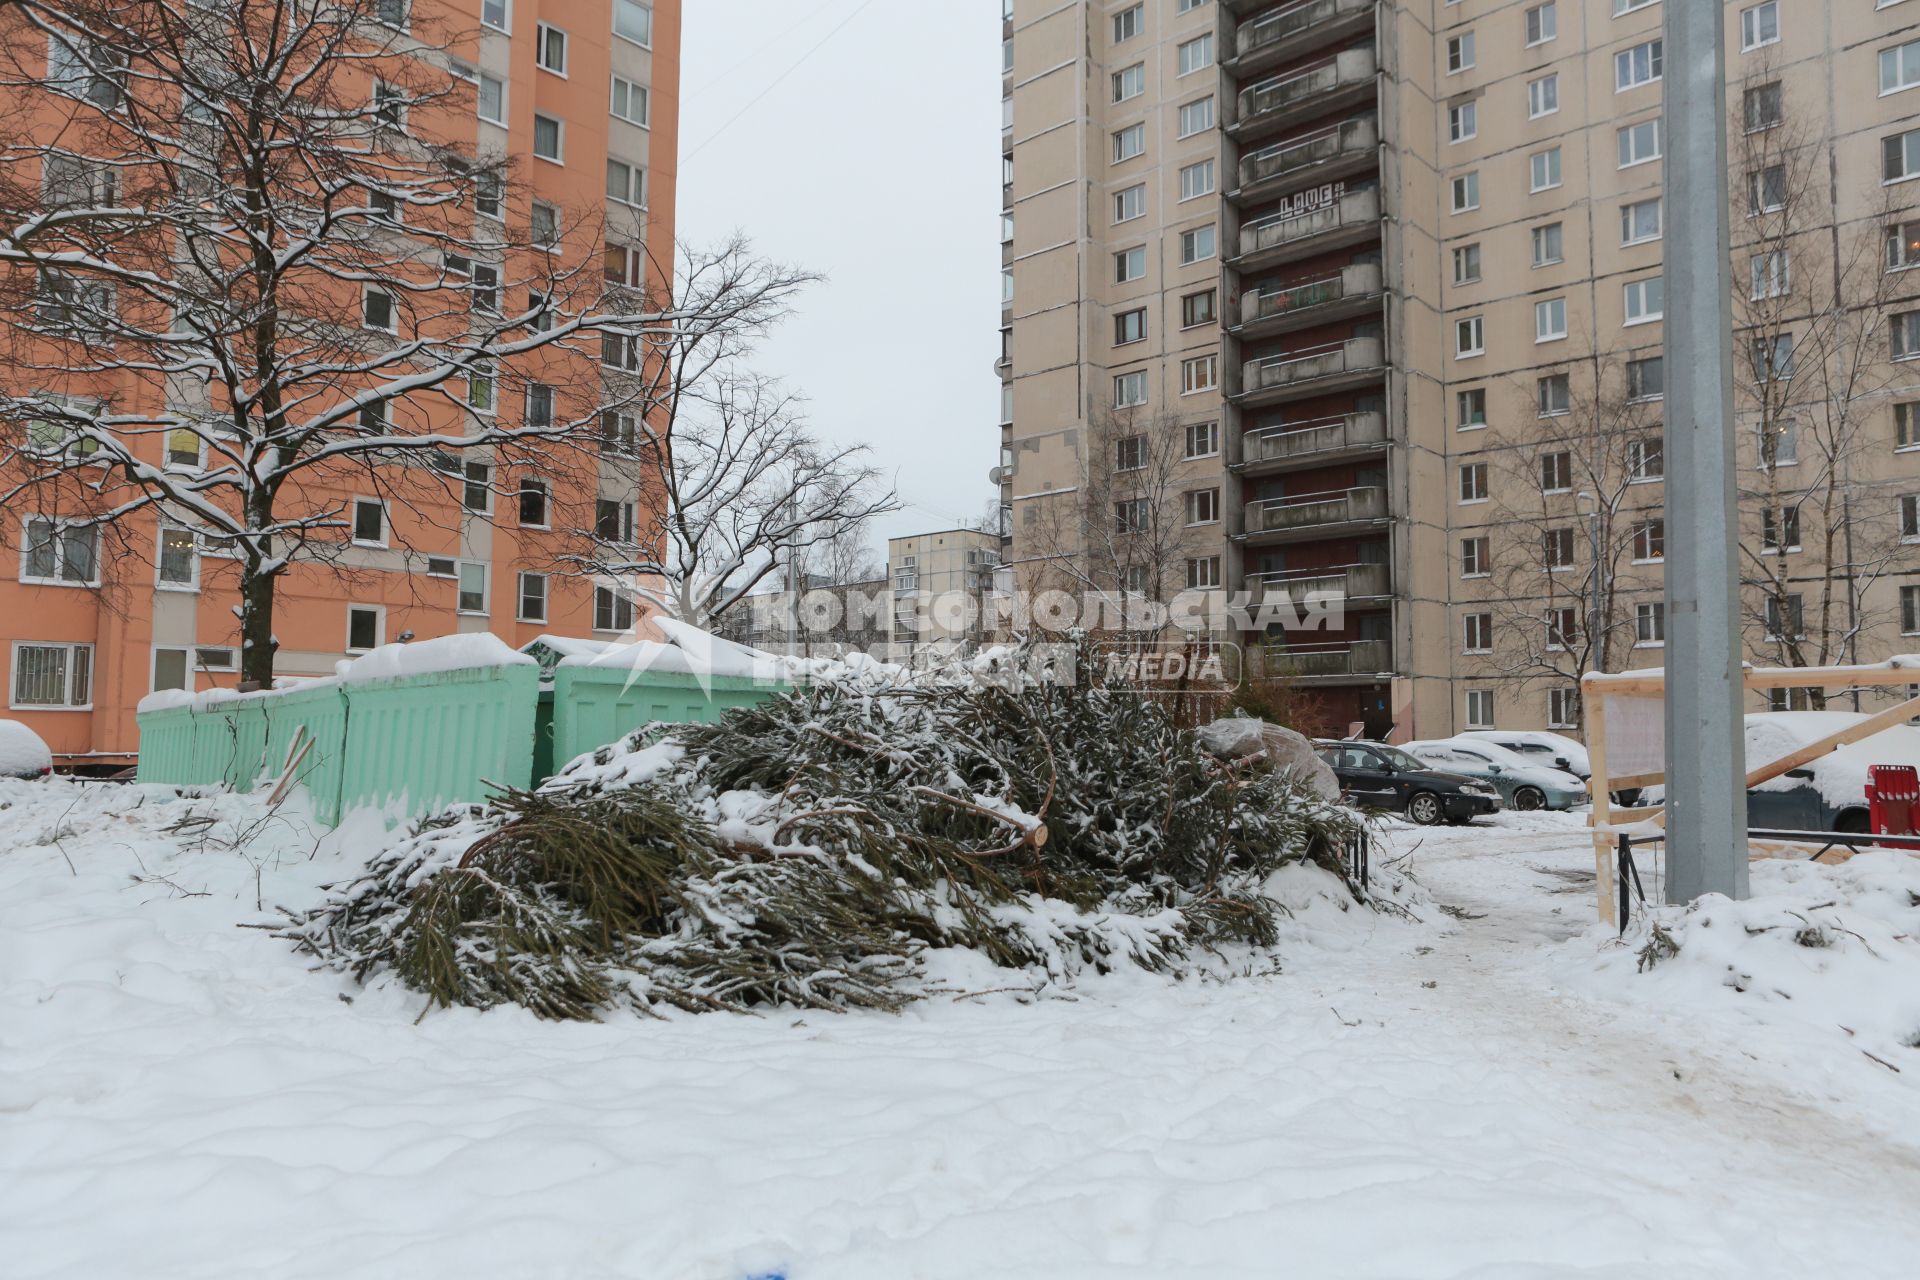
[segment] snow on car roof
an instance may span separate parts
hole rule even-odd
[[[1803,766],[1813,772],[1812,784],[1827,804],[1863,803],[1869,765],[1881,764],[1920,766],[1920,727],[1897,725],[1836,749]],[[1748,772],[1795,750],[1869,718],[1866,714],[1844,711],[1758,712],[1746,716],[1745,737]],[[1758,790],[1783,791],[1802,785],[1806,780],[1782,775],[1759,785]]]

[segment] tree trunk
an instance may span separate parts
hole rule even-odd
[[[242,683],[252,683],[263,689],[272,689],[277,645],[273,637],[273,625],[277,574],[260,573],[255,565],[249,563],[244,570],[241,591],[242,602],[240,679]]]

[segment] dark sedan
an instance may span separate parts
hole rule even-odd
[[[1434,769],[1398,747],[1370,742],[1319,740],[1315,746],[1323,761],[1329,765],[1351,802],[1362,807],[1402,812],[1411,821],[1424,825],[1467,822],[1475,817],[1500,811],[1501,802],[1496,789],[1483,781]]]

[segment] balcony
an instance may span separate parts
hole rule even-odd
[[[1240,188],[1231,196],[1243,202],[1288,186],[1299,186],[1308,181],[1326,183],[1365,171],[1378,163],[1379,134],[1376,118],[1367,114],[1247,153],[1240,159],[1239,174]]]
[[[1260,270],[1377,239],[1380,232],[1381,202],[1377,189],[1342,194],[1305,212],[1266,218],[1243,225],[1240,235],[1240,256],[1232,264],[1243,273]]]
[[[1236,444],[1232,470],[1249,475],[1273,474],[1304,466],[1319,466],[1380,452],[1388,446],[1385,417],[1378,413],[1360,413],[1302,423],[1286,424],[1245,433]]]
[[[1244,339],[1284,333],[1377,310],[1382,296],[1382,272],[1378,264],[1354,264],[1323,278],[1290,286],[1251,291],[1242,295],[1240,320],[1234,330]]]
[[[1250,575],[1246,581],[1246,590],[1254,607],[1273,601],[1285,600],[1297,608],[1304,606],[1309,597],[1349,602],[1385,600],[1391,595],[1389,567],[1383,564],[1356,564],[1334,568]]]
[[[1274,404],[1363,386],[1379,380],[1384,374],[1383,344],[1380,338],[1358,338],[1251,361],[1243,366],[1241,388],[1233,397],[1244,406]]]
[[[1341,645],[1289,646],[1269,643],[1263,646],[1262,653],[1269,674],[1290,676],[1302,679],[1363,677],[1371,678],[1393,674],[1391,644],[1384,640],[1363,640]]]
[[[1376,56],[1372,48],[1347,49],[1319,64],[1250,86],[1238,95],[1237,118],[1226,126],[1228,134],[1243,142],[1258,136],[1265,136],[1300,121],[1374,101],[1377,72]]]
[[[1374,29],[1375,0],[1301,0],[1240,23],[1226,67],[1235,77],[1246,77]],[[1243,17],[1257,12],[1264,5],[1258,0],[1222,0],[1225,7]]]
[[[1383,488],[1369,487],[1256,501],[1246,505],[1244,516],[1244,539],[1262,545],[1320,539],[1380,524],[1389,519],[1387,493]]]

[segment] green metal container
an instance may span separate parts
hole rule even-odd
[[[560,664],[554,671],[552,758],[557,771],[575,759],[653,723],[713,723],[728,709],[755,705],[767,698],[792,691],[789,684],[740,676],[699,676],[672,672],[636,671],[625,667]]]

